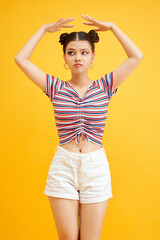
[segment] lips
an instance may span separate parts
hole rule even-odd
[[[82,64],[76,64],[73,66],[82,66]]]

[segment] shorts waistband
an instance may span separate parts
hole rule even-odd
[[[94,155],[98,156],[103,153],[103,154],[106,153],[104,147],[102,147],[102,148],[91,152],[83,153],[78,153],[68,150],[64,148],[58,144],[56,148],[56,150],[60,149],[60,150],[65,152],[67,155],[71,156],[71,155],[76,157],[80,157],[85,156],[83,157],[88,156],[94,156],[92,155],[96,156]]]

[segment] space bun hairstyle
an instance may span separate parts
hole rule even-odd
[[[87,33],[83,31],[76,32],[72,32],[68,34],[69,33],[63,33],[60,35],[60,39],[59,41],[63,47],[63,51],[65,55],[65,53],[67,44],[71,41],[81,40],[85,40],[89,41],[90,44],[92,49],[92,53],[94,53],[95,49],[95,47],[94,43],[100,42],[99,41],[99,37],[97,33],[97,32],[94,31],[96,30],[91,30]]]

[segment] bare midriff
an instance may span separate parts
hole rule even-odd
[[[82,136],[81,135],[79,141],[78,145],[75,141],[75,138],[73,138],[70,142],[60,145],[62,147],[70,151],[78,153],[85,153],[95,151],[99,149],[103,148],[103,146],[101,146],[90,141],[83,140]]]

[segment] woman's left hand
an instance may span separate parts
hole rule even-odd
[[[83,22],[84,24],[92,26],[96,26],[99,28],[97,29],[93,29],[96,31],[106,31],[111,29],[112,22],[108,22],[96,20],[90,17],[86,14],[81,16],[83,17],[83,18],[91,22],[89,23]]]

